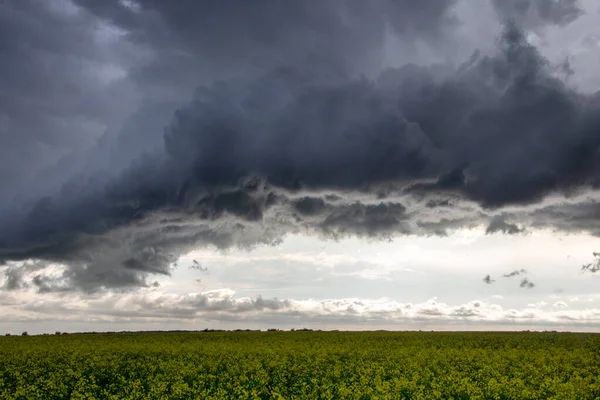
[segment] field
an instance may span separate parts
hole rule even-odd
[[[600,399],[600,335],[559,333],[332,332],[297,332],[219,332],[120,334],[81,334],[16,337],[0,337],[0,399],[221,399],[435,399]]]

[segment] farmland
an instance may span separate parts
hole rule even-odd
[[[0,399],[7,399],[162,399],[216,399],[233,398],[256,399],[418,399],[441,398],[468,399],[583,399],[600,397],[600,335],[561,333],[452,333],[430,332],[247,332],[224,332],[119,334],[75,334],[0,338]]]

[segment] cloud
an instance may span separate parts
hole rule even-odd
[[[192,264],[190,267],[191,269],[198,270],[202,272],[207,272],[208,270],[208,268],[199,263],[197,260],[193,260]]]
[[[89,147],[110,128],[120,125],[133,109],[136,99],[135,89],[126,79],[127,69],[136,62],[137,51],[119,41],[118,34],[92,15],[76,8],[68,1],[51,0],[47,1],[26,0],[17,2],[3,2],[0,6],[0,57],[3,61],[0,70],[3,82],[0,100],[0,202],[29,180],[67,154]]]
[[[523,278],[525,279],[522,279],[519,286],[522,288],[532,289],[536,285],[527,278]]]
[[[523,274],[525,274],[528,272],[524,269],[519,269],[521,270],[515,270],[507,274],[502,275],[506,278],[510,278],[515,276],[519,276]]]
[[[243,74],[254,74],[283,65],[308,67],[312,64],[326,64],[334,68],[346,65],[360,73],[377,66],[387,35],[392,34],[405,42],[404,51],[412,51],[413,42],[418,40],[436,44],[449,29],[458,24],[451,11],[455,1],[433,0],[425,4],[404,0],[377,0],[370,2],[343,1],[331,3],[312,0],[283,5],[264,0],[249,2],[235,0],[227,3],[179,2],[156,0],[137,2],[138,8],[125,7],[120,0],[74,0],[77,4],[97,16],[106,20],[128,33],[127,39],[138,45],[149,48],[154,55],[153,60],[135,73],[135,79],[142,84],[177,87],[204,82],[208,77],[220,79]]]
[[[62,268],[47,262],[40,260],[30,260],[16,265],[9,265],[3,273],[4,277],[4,283],[0,286],[3,290],[10,291],[24,290],[31,288],[35,288],[38,293],[55,292],[61,292],[67,290],[66,282],[60,278],[62,272]]]
[[[594,252],[593,255],[595,259],[592,263],[588,263],[583,265],[581,269],[582,272],[588,272],[595,273],[599,271],[600,271],[600,253]]]
[[[517,276],[522,276],[526,274],[527,274],[527,270],[523,269],[519,269],[521,270],[515,270],[507,274],[503,275],[504,278],[511,278]],[[536,286],[535,285],[535,284],[525,277],[525,278],[521,279],[519,286],[521,288],[526,288],[530,289]]]
[[[491,284],[495,282],[495,281],[489,274],[487,275],[483,278],[483,281],[487,284]]]
[[[407,12],[390,17],[369,5],[316,3],[315,9],[299,4],[290,9],[272,9],[266,5],[241,11],[222,4],[205,14],[175,7],[201,7],[201,3],[177,6],[157,1],[139,3],[140,8],[122,7],[120,2],[80,1],[76,15],[98,15],[123,30],[126,40],[154,49],[168,69],[191,53],[190,71],[195,70],[200,55],[214,54],[214,69],[226,69],[250,53],[233,51],[226,43],[239,43],[242,23],[250,52],[266,59],[257,72],[198,86],[190,102],[178,108],[163,131],[160,121],[168,119],[174,103],[140,112],[116,137],[109,137],[75,159],[85,160],[97,150],[96,160],[116,160],[112,165],[64,161],[65,165],[79,167],[73,175],[64,175],[64,164],[48,187],[32,186],[32,193],[21,202],[0,201],[0,258],[12,264],[34,258],[67,266],[56,279],[64,286],[90,293],[111,288],[151,287],[154,275],[168,275],[180,255],[200,246],[241,247],[278,243],[288,233],[307,233],[335,239],[347,235],[384,239],[398,234],[441,235],[466,226],[488,225],[489,232],[515,233],[522,228],[505,221],[515,219],[509,214],[497,217],[498,208],[530,206],[552,195],[568,194],[586,185],[596,185],[600,101],[595,97],[577,93],[553,75],[551,67],[516,25],[508,23],[493,53],[480,52],[458,67],[406,65],[369,77],[357,77],[352,63],[381,41],[381,18],[387,18],[395,33],[409,40],[442,41],[443,32],[455,25],[449,2],[434,2],[426,8],[408,8],[408,2],[379,2],[380,7],[397,7]],[[132,72],[132,79],[140,83],[154,74],[159,63]],[[199,23],[197,18],[209,18],[211,14],[227,16],[219,26]],[[327,49],[336,49],[331,59],[314,59],[309,50],[314,48],[318,57],[327,55]],[[235,25],[231,36],[216,35]],[[144,121],[148,114],[165,114],[150,121]],[[211,41],[218,36],[226,42],[213,46]],[[297,26],[303,27],[297,37],[292,34]],[[303,44],[300,49],[292,46],[299,39]],[[337,20],[341,6],[346,16]],[[357,16],[369,17],[359,24]],[[528,219],[534,225],[542,220]]]
[[[572,309],[562,302],[550,306],[542,301],[522,308],[504,308],[499,305],[478,300],[455,304],[451,304],[434,299],[419,303],[401,302],[389,299],[336,298],[328,299],[285,299],[257,297],[239,297],[234,290],[224,288],[197,293],[171,294],[155,289],[145,289],[132,293],[117,295],[113,293],[105,293],[101,295],[62,294],[44,293],[33,296],[25,292],[0,292],[0,310],[7,318],[2,319],[4,323],[25,321],[29,323],[51,319],[65,324],[74,322],[133,323],[193,323],[195,327],[232,321],[240,326],[257,323],[281,326],[329,326],[333,323],[357,326],[382,326],[397,327],[399,323],[411,326],[438,324],[446,326],[456,324],[478,326],[566,326],[597,327],[600,323],[600,309]]]
[[[569,24],[581,16],[584,12],[581,7],[579,0],[492,0],[492,3],[500,17],[514,21],[525,27],[536,28],[548,24],[552,24],[562,26]]]
[[[511,219],[522,221],[522,225],[527,226],[528,229],[550,229],[558,232],[573,233],[584,233],[596,236],[600,235],[600,225],[598,224],[600,213],[600,201],[596,188],[596,184],[592,184],[592,188],[583,187],[569,194],[565,197],[549,196],[545,201],[519,210],[514,208],[509,214]]]
[[[508,223],[501,217],[494,217],[488,226],[486,230],[486,234],[501,233],[513,235],[523,233],[525,230],[517,225],[516,224]]]

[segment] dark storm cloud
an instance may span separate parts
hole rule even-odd
[[[431,199],[427,201],[426,206],[426,207],[430,208],[445,207],[450,207],[453,205],[453,201],[450,199]]]
[[[324,200],[320,198],[315,198],[306,196],[300,199],[294,201],[292,205],[294,209],[303,215],[313,215],[320,214],[326,210],[327,206]]]
[[[408,42],[418,39],[434,44],[446,30],[458,24],[450,11],[455,1],[432,0],[425,3],[406,0],[377,0],[368,2],[353,0],[331,2],[315,0],[295,2],[273,2],[268,0],[242,1],[185,1],[148,0],[136,2],[140,6],[133,8],[124,6],[121,0],[76,0],[77,4],[129,32],[128,37],[131,41],[153,49],[157,56],[154,62],[137,71],[136,80],[154,85],[161,79],[161,85],[169,84],[183,86],[203,81],[208,75],[212,78],[252,73],[283,65],[292,66],[318,64],[336,68],[346,65],[358,72],[377,66],[378,55],[384,43],[386,28]]]
[[[536,202],[551,193],[562,193],[596,181],[600,106],[587,96],[573,92],[551,74],[552,69],[514,24],[506,27],[494,54],[476,54],[459,68],[409,65],[385,71],[379,78],[355,78],[352,57],[361,58],[382,33],[375,22],[385,15],[371,7],[408,6],[409,2],[317,2],[312,9],[299,2],[289,9],[253,8],[232,11],[222,2],[215,2],[207,14],[228,16],[218,25],[191,23],[205,14],[194,12],[201,2],[144,2],[141,11],[133,11],[114,2],[80,2],[87,8],[129,31],[130,39],[166,50],[173,43],[182,43],[181,52],[214,55],[214,66],[233,65],[247,54],[237,52],[242,36],[250,41],[248,48],[269,66],[279,53],[283,65],[255,77],[245,76],[197,87],[191,102],[177,110],[162,134],[157,121],[147,125],[132,122],[132,131],[151,129],[149,137],[123,134],[100,152],[114,154],[115,168],[82,168],[85,172],[99,170],[99,174],[77,173],[52,192],[32,202],[5,204],[0,216],[0,258],[13,261],[35,258],[68,264],[59,281],[82,291],[150,285],[150,274],[168,275],[179,254],[205,244],[222,248],[276,243],[288,232],[308,232],[336,238],[346,235],[388,237],[398,233],[443,234],[454,229],[487,221],[494,231],[510,231],[511,225],[486,220],[485,210]],[[417,3],[414,10],[416,25],[402,12],[392,18],[404,19],[393,29],[406,37],[439,35],[453,21],[442,2]],[[456,206],[427,207],[429,200],[451,198],[473,205],[471,214]],[[113,144],[128,138],[148,148],[131,153]],[[200,34],[205,28],[226,42],[217,44]],[[145,28],[155,17],[164,31],[150,32]],[[155,36],[169,31],[162,43]],[[347,13],[337,21],[341,5]],[[136,71],[137,78],[150,71]],[[345,35],[349,29],[359,37]],[[363,14],[367,22],[355,18]]]
[[[578,202],[573,202],[550,205],[534,210],[530,215],[525,217],[529,218],[533,227],[542,228],[549,228],[572,233],[585,232],[595,236],[600,236],[600,202],[596,199],[583,199]]]
[[[485,217],[476,213],[467,217],[455,217],[451,216],[447,217],[442,216],[432,220],[429,219],[425,220],[417,220],[416,225],[418,228],[417,233],[419,234],[443,236],[447,236],[459,229],[464,228],[474,228],[480,225],[485,221]]]
[[[438,179],[433,184],[421,184],[418,190],[429,192],[450,192],[459,193],[488,207],[498,207],[508,204],[524,204],[541,199],[552,191],[568,189],[592,180],[597,167],[595,152],[598,148],[596,107],[585,97],[573,92],[547,73],[547,63],[515,27],[508,27],[496,56],[475,58],[471,65],[463,65],[456,75],[439,83],[427,68],[421,69],[425,77],[414,80],[415,73],[401,71],[396,79],[397,88],[382,87],[376,82],[348,78],[310,77],[291,69],[281,69],[249,84],[227,84],[199,89],[192,105],[179,111],[165,138],[168,155],[187,168],[196,181],[205,184],[234,182],[244,173],[257,173],[275,185],[291,189],[306,188],[347,190],[393,180]]]
[[[506,222],[503,217],[497,216],[492,219],[486,230],[486,234],[501,233],[512,235],[523,233],[525,230],[521,227],[516,224]]]
[[[354,235],[371,237],[378,236],[392,235],[396,233],[410,233],[410,229],[406,222],[407,217],[406,213],[406,209],[402,204],[396,203],[381,203],[377,204],[366,204],[357,203],[333,208],[322,223],[320,224],[320,228],[328,235],[335,237],[340,237],[354,234]]]
[[[566,25],[572,22],[582,15],[583,13],[579,0],[492,0],[492,3],[498,13],[502,18],[512,20],[522,26],[536,28],[543,24]]]
[[[49,166],[64,155],[91,145],[110,125],[120,123],[129,111],[127,103],[133,95],[132,89],[120,76],[118,54],[120,45],[107,43],[100,33],[101,26],[94,16],[75,10],[67,1],[49,0],[34,0],[12,1],[0,2],[0,75],[1,79],[0,102],[0,203],[4,196],[45,167]],[[118,105],[114,100],[115,96],[121,100]]]

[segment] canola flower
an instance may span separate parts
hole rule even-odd
[[[600,335],[560,333],[479,333],[405,332],[298,332],[226,332],[58,335],[0,338],[0,399],[331,399],[600,399]]]

